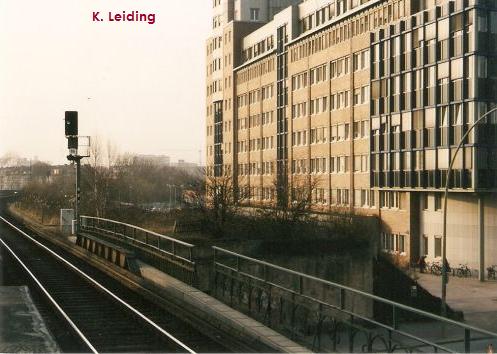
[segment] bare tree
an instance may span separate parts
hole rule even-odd
[[[309,214],[311,210],[313,202],[312,198],[315,191],[320,182],[319,178],[315,176],[307,177],[309,176],[294,176],[289,188],[284,189],[280,188],[277,179],[272,182],[276,189],[280,193],[284,193],[285,195],[279,197],[289,202],[282,205],[274,204],[271,209],[264,211],[266,215],[282,222],[295,222],[304,220]]]
[[[112,169],[117,163],[119,159],[119,151],[117,147],[114,143],[109,140],[108,139],[106,147],[107,157],[107,165],[109,169]]]
[[[105,156],[102,140],[97,136],[91,138],[90,156],[88,159],[89,163],[84,170],[86,177],[87,186],[91,192],[87,194],[90,198],[87,205],[89,209],[93,209],[94,215],[98,217],[102,217],[105,215],[105,211],[107,207],[108,199],[109,169],[104,167],[103,160]]]
[[[213,233],[220,236],[224,234],[226,222],[235,215],[236,215],[243,201],[247,199],[247,191],[243,188],[238,188],[231,175],[225,175],[216,177],[210,176],[206,176],[205,191],[205,201],[203,210],[207,213],[208,219],[213,227]]]
[[[5,167],[16,167],[21,166],[26,163],[26,159],[21,157],[17,154],[13,152],[8,152],[6,153],[0,157],[0,168]]]

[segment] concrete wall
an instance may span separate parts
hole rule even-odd
[[[472,269],[478,269],[479,261],[479,247],[480,243],[479,224],[478,199],[477,195],[470,193],[450,194],[448,204],[447,243],[447,259],[452,267],[456,267],[460,264],[466,264]],[[435,210],[435,198],[434,194],[429,194],[428,199],[428,210],[424,210],[422,205],[419,206],[420,210],[420,241],[424,235],[428,236],[428,259],[431,260],[435,259],[435,237],[443,234],[443,214],[442,210]],[[489,266],[497,263],[497,254],[495,250],[497,246],[497,199],[495,194],[488,194],[485,199],[484,216],[485,230],[485,268]]]

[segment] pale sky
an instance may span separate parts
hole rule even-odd
[[[209,34],[212,0],[99,0],[0,0],[0,156],[8,152],[15,152],[22,156],[63,164],[67,153],[63,117],[66,110],[79,110],[79,135],[98,135],[104,140],[110,140],[123,152],[170,155],[174,159],[181,158],[198,163],[200,150],[204,161],[205,109],[205,56],[204,43]],[[108,12],[117,13],[136,11],[156,14],[155,25],[144,22],[108,22]],[[103,22],[93,22],[93,11],[99,11]]]

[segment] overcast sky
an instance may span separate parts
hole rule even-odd
[[[166,154],[198,163],[200,148],[204,161],[205,105],[205,56],[204,43],[209,33],[212,0],[175,1],[167,0],[0,0],[0,156],[8,152],[58,163],[65,161],[66,151],[63,117],[66,110],[79,110],[79,135],[98,135],[113,142],[121,151],[148,154]],[[117,13],[136,11],[156,14],[155,25],[144,22],[108,22],[108,12]],[[93,11],[99,11],[102,22],[93,22]]]

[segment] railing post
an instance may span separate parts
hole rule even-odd
[[[189,260],[191,261],[193,260],[193,256],[192,251],[193,253],[193,248],[191,247],[187,248],[189,249]]]
[[[145,232],[145,242],[147,246],[148,244],[148,232]]]
[[[340,308],[342,311],[345,307],[345,290],[342,288],[340,288],[340,295],[339,300]]]
[[[395,305],[393,305],[392,310],[392,326],[394,330],[396,330],[398,329],[397,316],[397,309]]]
[[[303,278],[300,274],[299,277],[299,294],[303,294]]]
[[[263,266],[263,278],[266,283],[268,280],[267,266],[265,263]]]
[[[160,249],[160,237],[157,236],[157,247],[159,251]]]
[[[174,241],[171,241],[171,247],[173,255],[176,255],[176,249]]]
[[[352,353],[354,352],[354,326],[353,328],[354,317],[352,314],[350,317],[349,334],[349,352]]]
[[[236,258],[236,266],[237,274],[240,270],[240,259],[238,255]]]
[[[470,331],[469,329],[465,329],[464,338],[465,353],[470,353],[471,344],[471,340]]]

